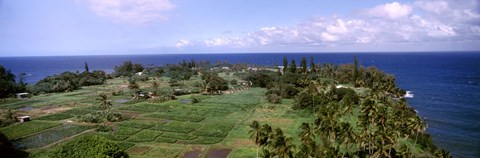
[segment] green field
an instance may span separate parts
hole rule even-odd
[[[109,94],[119,91],[129,91],[125,86],[125,81],[121,79],[111,79],[105,85],[85,87],[77,91],[55,94],[44,94],[23,100],[8,100],[0,103],[0,109],[15,109],[27,107],[34,108],[24,114],[32,116],[32,122],[20,123],[0,129],[17,147],[28,150],[33,157],[44,157],[59,145],[76,137],[87,134],[99,135],[116,142],[129,153],[131,157],[181,157],[185,154],[197,149],[201,149],[201,155],[206,155],[208,150],[221,149],[231,149],[230,157],[254,157],[256,147],[253,142],[249,139],[248,126],[253,120],[258,120],[262,123],[268,123],[274,126],[282,127],[288,135],[293,136],[301,122],[312,121],[312,117],[303,117],[301,112],[291,110],[292,100],[284,100],[282,104],[269,104],[264,97],[266,90],[261,88],[254,88],[230,94],[218,95],[195,95],[201,102],[194,104],[185,100],[191,100],[191,95],[180,96],[175,100],[158,103],[153,103],[146,100],[132,101],[129,93],[108,98],[113,101],[112,112],[121,112],[126,118],[122,121],[107,124],[111,131],[103,131],[88,130],[97,128],[99,124],[80,123],[77,117],[100,110],[95,99],[100,94]],[[148,87],[152,81],[140,82],[140,86]],[[199,82],[199,78],[194,78],[187,83]],[[166,85],[168,80],[157,81],[161,85]],[[124,102],[115,102],[122,99],[130,101]]]

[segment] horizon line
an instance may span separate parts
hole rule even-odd
[[[190,52],[172,53],[150,53],[132,54],[134,53],[128,54],[82,54],[60,55],[18,55],[6,56],[0,55],[1,58],[6,57],[70,57],[93,56],[128,56],[137,55],[141,56],[152,55],[196,55],[203,54],[207,55],[228,54],[290,54],[294,53],[317,54],[337,54],[335,53],[342,54],[413,54],[417,53],[422,54],[434,54],[457,53],[480,53],[480,50],[458,50],[454,51],[356,51],[358,52],[350,51],[334,51],[330,52],[326,51],[317,51],[319,52],[308,51],[300,52],[302,51],[282,52],[234,52],[222,53],[218,52],[204,53],[194,53]]]

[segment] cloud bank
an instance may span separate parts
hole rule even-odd
[[[164,21],[168,19],[167,12],[175,7],[169,0],[77,0],[77,4],[86,5],[92,12],[99,16],[109,18],[116,22],[128,23],[135,24],[143,24],[158,21]]]
[[[214,37],[202,40],[193,40],[183,39],[178,41],[175,46],[180,49],[189,48],[238,48],[261,47],[295,47],[299,48],[306,47],[339,47],[351,45],[370,45],[383,46],[409,43],[413,44],[432,43],[476,43],[480,42],[480,23],[479,2],[475,0],[456,1],[450,0],[421,0],[411,3],[405,3],[393,2],[355,11],[349,15],[342,17],[333,16],[331,17],[315,17],[303,23],[288,27],[278,27],[274,26],[262,28],[239,37]],[[475,47],[480,50],[480,45]]]

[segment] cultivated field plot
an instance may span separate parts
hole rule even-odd
[[[273,126],[281,127],[288,134],[295,134],[300,122],[311,118],[303,118],[301,112],[291,110],[292,100],[283,100],[284,104],[268,104],[264,97],[266,89],[254,88],[230,94],[218,95],[193,95],[201,101],[197,103],[191,103],[192,95],[178,96],[178,99],[160,103],[151,103],[145,100],[132,101],[127,94],[119,96],[112,96],[111,100],[128,100],[120,102],[113,102],[114,106],[111,111],[128,115],[127,120],[105,124],[98,124],[78,123],[77,117],[101,110],[93,98],[99,93],[119,91],[119,86],[124,84],[123,80],[115,79],[105,86],[91,86],[78,91],[60,94],[44,95],[27,100],[5,102],[0,105],[2,109],[30,107],[34,109],[51,108],[61,108],[51,114],[37,113],[30,111],[26,112],[33,115],[33,122],[20,123],[4,128],[0,128],[0,132],[4,133],[17,147],[31,151],[34,157],[44,157],[57,146],[81,135],[92,134],[101,136],[116,142],[133,157],[182,157],[187,154],[191,154],[203,157],[209,154],[217,152],[228,155],[228,157],[255,157],[256,146],[249,138],[249,125],[252,120],[257,120],[261,123],[269,123]],[[103,132],[94,130],[101,126],[111,127],[111,131]],[[272,110],[271,106],[276,106]]]

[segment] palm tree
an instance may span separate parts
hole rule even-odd
[[[423,133],[425,130],[426,126],[418,116],[415,117],[410,118],[407,120],[408,122],[407,126],[408,124],[409,129],[411,129],[411,133],[416,135],[414,145],[411,153],[411,157],[413,157],[414,151],[416,146],[418,135],[419,133]]]
[[[110,109],[110,108],[112,105],[111,101],[108,100],[108,96],[105,94],[101,94],[100,93],[99,98],[95,99],[97,100],[101,103],[99,103],[100,108],[105,109]]]
[[[301,146],[300,147],[300,152],[298,153],[298,157],[319,157],[316,150],[317,150],[317,145],[315,141],[314,140],[315,136],[311,128],[309,123],[302,123],[302,125],[300,127],[301,131],[298,136],[299,136],[302,142]]]
[[[283,132],[280,128],[276,128],[274,132],[275,133],[271,135],[271,142],[269,145],[272,150],[273,150],[273,154],[278,157],[285,158],[294,156],[294,152],[295,146],[292,142],[294,140],[290,137],[288,137],[284,136]]]
[[[262,139],[262,129],[259,124],[258,121],[254,120],[251,125],[249,125],[251,128],[250,132],[249,130],[250,136],[250,138],[254,140],[255,144],[257,145],[257,149],[256,154],[257,158],[258,158],[258,152]]]
[[[343,122],[345,123],[341,123],[340,126],[339,136],[342,140],[342,144],[344,144],[346,149],[350,148],[350,143],[355,143],[357,137],[353,130],[353,128],[349,123]],[[348,150],[347,152],[349,152]],[[343,154],[345,154],[344,152]]]
[[[371,155],[373,151],[374,147],[373,137],[375,134],[375,129],[376,125],[375,118],[377,118],[378,112],[378,108],[375,102],[369,97],[370,98],[366,98],[361,105],[362,115],[363,121],[366,128],[366,133],[369,139],[368,138],[369,144],[368,142],[369,154]]]

